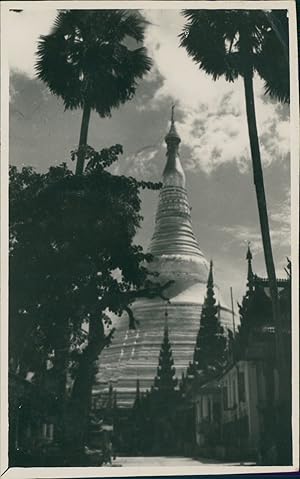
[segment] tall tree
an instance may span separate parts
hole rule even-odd
[[[81,108],[83,110],[79,142],[79,147],[76,168],[76,173],[83,174],[85,155],[91,111],[94,110],[103,118],[111,115],[111,111],[132,98],[135,92],[138,80],[142,78],[151,68],[151,60],[146,54],[145,47],[136,45],[143,42],[146,23],[140,13],[132,10],[104,10],[63,10],[59,11],[50,34],[41,37],[38,45],[36,69],[37,77],[46,83],[52,93],[62,98],[66,109],[76,109]],[[129,48],[130,44],[135,44],[136,48]]]
[[[259,142],[257,129],[253,83],[253,77],[256,70],[265,81],[267,92],[282,100],[289,101],[289,76],[288,55],[286,47],[288,36],[288,22],[286,11],[280,11],[272,12],[272,18],[263,11],[229,10],[202,11],[198,10],[185,10],[183,14],[187,20],[181,35],[181,46],[185,47],[188,53],[203,71],[211,75],[215,80],[222,76],[228,81],[232,82],[240,76],[243,78],[244,86],[248,127],[254,180],[266,268],[269,280],[272,303],[273,315],[276,326],[277,352],[278,364],[281,379],[280,390],[283,398],[285,387],[284,382],[286,375],[282,369],[285,362],[281,337],[281,322],[277,284],[271,243]],[[280,37],[274,25],[280,26]]]
[[[94,376],[94,364],[104,347],[109,345],[112,335],[108,328],[109,319],[105,312],[109,310],[120,316],[123,310],[129,313],[130,327],[135,327],[130,305],[136,297],[161,295],[160,284],[149,280],[143,262],[152,258],[144,254],[141,247],[133,244],[133,239],[141,219],[139,212],[140,207],[139,188],[152,185],[137,182],[133,179],[110,174],[105,168],[118,159],[122,149],[118,144],[98,153],[90,149],[90,158],[84,175],[75,175],[64,165],[50,169],[47,173],[39,174],[26,167],[19,171],[13,166],[10,171],[10,295],[12,307],[10,311],[10,353],[15,365],[22,363],[23,347],[34,339],[38,341],[36,347],[42,350],[47,356],[60,347],[60,333],[63,328],[67,332],[69,338],[66,361],[66,367],[72,366],[73,383],[66,422],[67,436],[66,440],[71,449],[82,447],[85,437],[91,390]],[[89,328],[82,328],[85,323]]]

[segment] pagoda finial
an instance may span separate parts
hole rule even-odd
[[[172,104],[171,111],[171,124],[170,129],[165,138],[168,148],[169,148],[173,145],[178,148],[178,144],[182,141],[176,129],[175,124],[175,117],[174,113],[175,109],[175,104]]]
[[[175,121],[174,116],[175,104],[173,104],[171,108],[171,124],[174,124]]]
[[[167,307],[168,303],[166,305],[164,316],[164,329],[167,330],[168,330],[168,311]]]

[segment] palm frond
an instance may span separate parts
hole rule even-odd
[[[180,36],[180,46],[185,47],[189,56],[198,64],[200,69],[211,75],[215,80],[224,75],[229,81],[233,81],[239,73],[238,69],[237,56],[233,56],[229,45],[233,43],[236,33],[234,28],[229,29],[229,33],[225,35],[223,22],[221,22],[221,17],[209,11],[185,10],[184,14],[189,20]],[[226,15],[223,19],[228,23]]]
[[[126,39],[130,38],[137,43],[142,42],[146,23],[139,12],[127,10],[66,10],[59,11],[50,34],[40,37],[37,50],[36,73],[37,77],[46,83],[52,93],[62,98],[66,109],[82,108],[86,101],[102,116],[110,115],[111,109],[117,107],[132,97],[135,91],[137,83],[151,68],[151,61],[143,47],[134,49],[127,48]]]
[[[265,81],[265,93],[279,100],[279,101],[288,103],[290,99],[289,55],[288,26],[287,16],[285,12],[278,11],[273,18],[277,20],[277,29],[268,29],[264,36],[261,46],[260,54],[256,57],[255,67],[259,74]],[[280,31],[280,37],[278,36],[278,28]]]
[[[182,14],[187,21],[180,36],[180,45],[185,48],[188,54],[200,68],[210,75],[216,80],[223,75],[227,81],[234,81],[238,75],[243,75],[246,68],[256,69],[265,82],[266,92],[282,101],[289,101],[289,78],[288,57],[286,53],[288,49],[288,22],[285,10],[268,13],[261,10],[183,10]]]

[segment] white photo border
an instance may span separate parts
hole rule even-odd
[[[298,281],[299,275],[299,88],[296,3],[292,0],[234,0],[230,1],[218,0],[179,1],[135,0],[108,1],[104,0],[92,1],[86,0],[58,1],[14,1],[2,0],[1,5],[1,153],[1,244],[0,288],[1,306],[0,338],[1,342],[0,355],[1,372],[0,381],[1,386],[0,445],[0,476],[5,479],[60,478],[108,477],[164,476],[207,475],[222,475],[227,474],[295,472],[299,470],[299,285]],[[10,9],[33,8],[39,11],[49,9],[106,9],[110,8],[135,9],[211,9],[240,9],[244,10],[263,9],[283,9],[288,11],[289,19],[289,31],[291,99],[290,103],[291,147],[291,258],[293,267],[292,276],[292,388],[293,466],[231,466],[226,464],[179,467],[124,467],[120,468],[98,467],[72,467],[32,468],[8,467],[8,274],[8,209],[9,119],[9,75],[7,42],[8,26],[6,19]]]

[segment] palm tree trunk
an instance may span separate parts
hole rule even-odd
[[[253,75],[251,68],[244,74],[244,85],[245,93],[248,128],[252,161],[254,181],[256,193],[259,216],[263,247],[266,267],[269,283],[274,322],[276,329],[276,348],[277,358],[279,362],[282,352],[280,334],[282,329],[279,305],[279,300],[275,269],[271,244],[269,224],[266,201],[263,175],[260,152],[257,128],[255,108],[253,88]]]
[[[266,202],[264,184],[257,128],[253,88],[253,72],[250,66],[244,73],[244,84],[249,137],[252,160],[254,180],[257,200],[261,231],[265,261],[269,283],[275,329],[276,359],[279,381],[279,406],[277,414],[277,422],[278,434],[277,443],[278,459],[281,464],[285,464],[290,463],[290,455],[289,444],[291,435],[289,426],[291,419],[289,414],[290,406],[289,392],[290,388],[289,383],[291,379],[288,373],[289,369],[288,360],[284,350],[283,333],[278,292],[274,263],[271,244],[270,233]],[[283,434],[283,426],[286,433],[287,434]],[[286,414],[282,413],[286,410]]]
[[[85,146],[87,145],[88,130],[89,124],[90,119],[91,109],[90,105],[87,103],[85,103],[83,110],[81,126],[80,133],[79,146],[79,150],[76,167],[76,175],[80,175],[83,173],[84,167],[84,152],[80,150]]]

